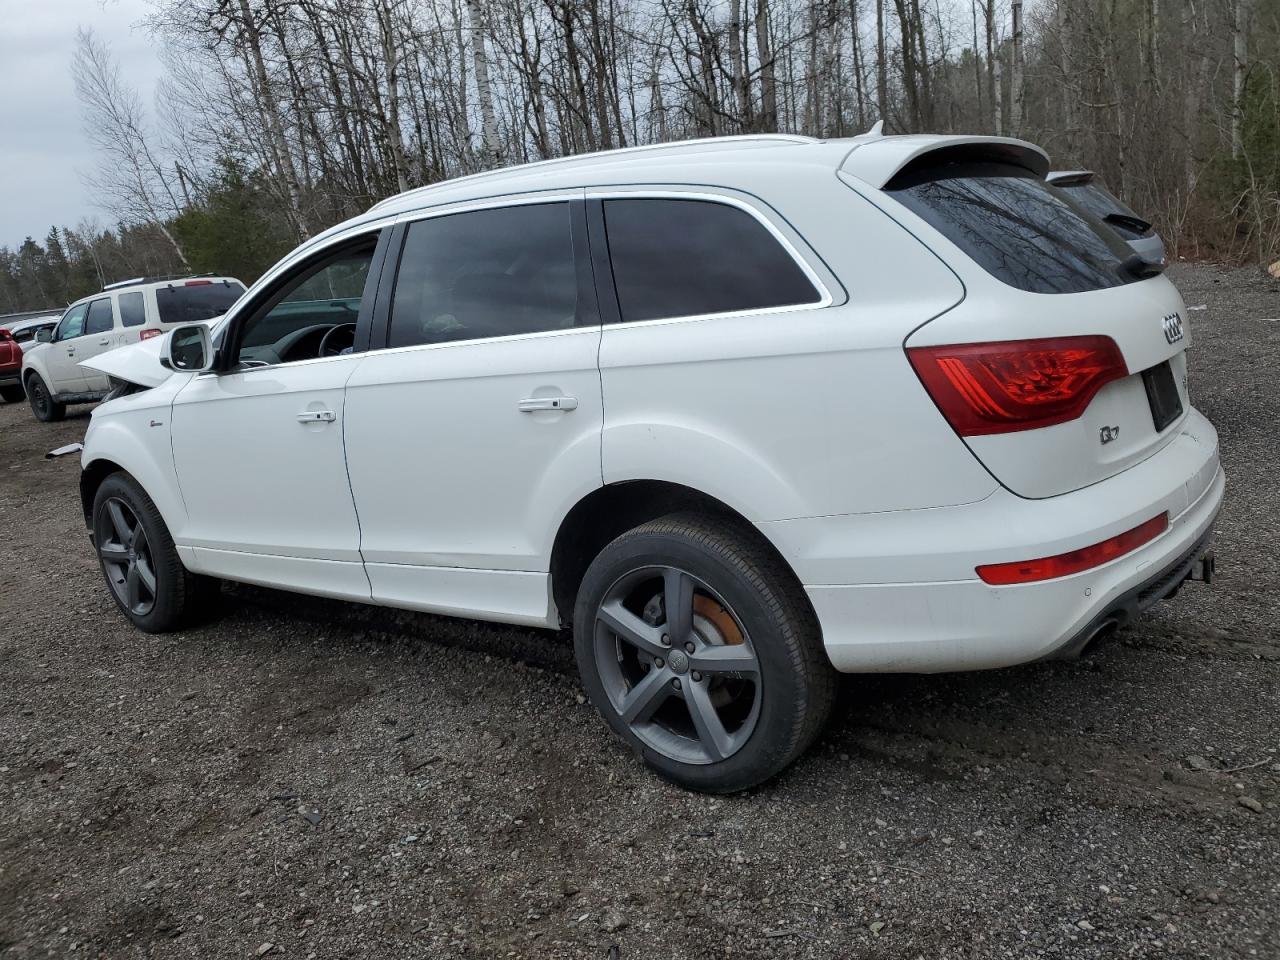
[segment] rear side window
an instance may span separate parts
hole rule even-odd
[[[900,174],[885,187],[888,193],[931,224],[989,273],[1012,287],[1038,293],[1075,293],[1107,288],[1140,279],[1121,266],[1133,251],[1078,203],[1028,170],[1012,164],[977,161],[935,164]]]
[[[114,319],[111,298],[107,297],[93,301],[89,305],[84,331],[86,335],[91,334],[98,334],[110,331],[114,325]]]
[[[144,296],[142,292],[119,293],[117,300],[117,306],[123,326],[128,327],[141,326],[145,320]]]
[[[157,288],[155,292],[160,322],[167,324],[176,324],[200,322],[223,314],[244,294],[244,288],[240,284],[226,281],[189,281]]]
[[[389,344],[395,347],[544,332],[574,327],[577,320],[578,288],[568,202],[512,206],[445,215],[410,224],[397,276],[392,307]]]
[[[818,302],[822,297],[795,260],[762,223],[739,207],[713,201],[653,198],[604,200],[606,228],[621,314],[623,322],[767,309]]]

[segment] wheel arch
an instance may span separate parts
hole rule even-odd
[[[793,567],[775,544],[737,509],[700,490],[674,482],[650,479],[636,479],[611,483],[595,489],[580,499],[563,518],[555,536],[550,557],[550,570],[552,598],[562,626],[571,624],[577,593],[588,566],[604,547],[619,535],[641,524],[673,513],[692,511],[720,517],[762,544],[777,557],[800,585]]]
[[[113,461],[105,458],[98,458],[82,468],[79,484],[82,509],[86,527],[92,530],[92,513],[97,491],[105,479],[114,473],[121,472],[131,476],[127,470]]]

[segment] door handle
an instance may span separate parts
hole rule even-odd
[[[110,341],[109,338],[103,338],[98,341],[98,345],[108,345]]]
[[[325,410],[317,411],[305,411],[298,414],[296,418],[300,423],[310,423],[333,422],[336,420],[336,415],[333,411]]]
[[[578,405],[577,398],[569,396],[558,396],[560,397],[528,398],[519,401],[518,408],[520,412],[531,412],[548,410],[552,412],[556,410],[566,412],[576,409]]]

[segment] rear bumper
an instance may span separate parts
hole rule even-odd
[[[1106,481],[1057,497],[1029,501],[1002,490],[979,503],[938,509],[810,519],[760,524],[800,576],[821,623],[827,654],[837,669],[850,672],[937,672],[993,668],[1076,653],[1109,618],[1122,623],[1178,587],[1185,572],[1204,551],[1226,488],[1219,464],[1216,431],[1198,412],[1192,410],[1174,440],[1148,460]],[[1106,564],[1072,576],[1028,584],[990,587],[975,576],[976,565],[1053,555],[1103,541],[1164,511],[1170,515],[1170,528],[1142,548]]]
[[[0,387],[18,385],[21,381],[21,365],[6,369],[0,369]]]

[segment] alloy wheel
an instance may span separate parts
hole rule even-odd
[[[759,716],[762,695],[761,668],[755,649],[741,621],[725,601],[702,580],[673,566],[652,566],[634,570],[615,582],[606,592],[597,610],[594,628],[595,664],[610,704],[641,743],[669,758],[683,763],[706,764],[720,762],[734,755],[748,742]]]
[[[154,608],[157,592],[157,581],[151,552],[145,530],[138,516],[126,501],[116,496],[105,501],[95,523],[95,539],[98,553],[111,588],[120,604],[136,616],[146,616]]]

